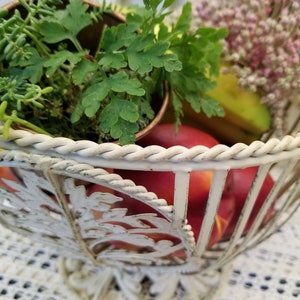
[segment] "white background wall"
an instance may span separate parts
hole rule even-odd
[[[0,4],[1,6],[5,4],[10,2],[10,0],[0,0]]]

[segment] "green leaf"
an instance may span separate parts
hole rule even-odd
[[[120,117],[125,120],[129,122],[133,123],[137,122],[139,118],[138,107],[132,102],[130,102],[126,100],[119,100],[118,104],[121,109],[120,113]]]
[[[139,108],[140,113],[139,111],[140,116],[142,116],[146,119],[151,120],[154,118],[155,114],[155,113],[148,100],[147,100],[142,97],[136,97],[134,98],[133,99],[134,102]]]
[[[30,53],[28,58],[24,57],[18,62],[19,66],[24,67],[23,71],[22,72],[22,78],[27,78],[33,83],[37,83],[40,81],[43,74],[43,61],[38,52],[35,48],[31,47],[26,47],[27,54],[28,53]]]
[[[89,74],[94,72],[97,71],[98,67],[98,64],[85,58],[78,63],[76,65],[73,70],[72,74],[72,78],[75,84],[78,85],[82,84],[85,81]]]
[[[208,91],[214,88],[216,84],[216,82],[207,77],[204,73],[198,72],[196,66],[185,65],[182,71],[178,72],[174,72],[170,74],[170,81],[172,93],[173,102],[173,106],[175,111],[175,124],[181,124],[179,119],[182,115],[182,106],[181,101],[187,101],[191,106],[194,111],[198,113],[202,111],[209,117],[214,116],[224,116],[224,111],[218,102],[209,97],[205,95],[205,91]]]
[[[192,5],[190,2],[186,2],[183,6],[182,11],[174,27],[173,31],[176,32],[183,32],[185,33],[189,31],[190,29],[191,24],[192,20]]]
[[[71,118],[70,119],[73,124],[79,121],[82,116],[84,112],[84,107],[82,105],[81,101],[78,101],[77,104],[74,109],[71,115]]]
[[[105,133],[109,133],[112,127],[113,126],[118,122],[119,118],[119,113],[120,113],[118,105],[115,104],[113,100],[110,101],[101,112],[99,118],[100,126],[101,130]]]
[[[138,108],[134,103],[127,100],[121,99],[115,97],[113,98],[112,98],[110,102],[106,105],[105,110],[108,109],[113,113],[117,115],[126,121],[136,123],[139,118]]]
[[[182,63],[178,58],[176,54],[172,53],[170,54],[166,54],[164,57],[164,68],[165,68],[167,72],[181,71],[182,69]]]
[[[146,19],[151,16],[151,12],[147,10],[145,11],[144,7],[143,7],[138,6],[134,8],[134,13],[130,12],[126,15],[126,20],[127,26],[134,26],[132,27],[137,29],[134,31],[141,29],[142,24],[145,20]]]
[[[174,110],[174,118],[175,116],[174,124],[176,129],[178,129],[178,126],[181,125],[181,117],[183,117],[183,106],[181,100],[177,95],[173,89],[171,92],[172,98],[171,96],[172,103]]]
[[[149,72],[153,69],[153,65],[152,65],[148,55],[145,52],[145,47],[150,47],[149,45],[153,46],[153,41],[155,37],[154,35],[149,35],[144,37],[140,36],[136,37],[135,41],[129,46],[126,52],[128,57],[128,61],[129,67],[133,70],[138,72],[142,74]],[[164,52],[166,48],[165,46],[164,50]]]
[[[73,53],[67,50],[61,50],[63,51],[58,51],[51,55],[49,58],[45,60],[44,65],[47,69],[47,75],[52,76],[55,72],[58,69],[68,60],[71,64],[76,65],[82,58],[82,54],[78,53]]]
[[[109,28],[105,30],[101,44],[101,48],[104,52],[97,56],[97,59],[99,59],[99,64],[105,68],[109,68],[118,69],[124,68],[128,65],[124,54],[124,50],[128,45],[132,44],[137,35],[136,31],[138,28],[136,24],[119,24],[118,26]]]
[[[109,69],[109,68],[114,69],[121,69],[126,67],[127,66],[127,62],[125,59],[124,55],[121,53],[107,53],[99,60],[99,64],[104,68]]]
[[[56,10],[53,17],[60,23],[61,23],[68,33],[74,37],[84,28],[91,24],[92,20],[91,16],[87,13],[88,5],[84,4],[82,0],[70,0],[69,4],[68,4],[64,10]]]
[[[69,4],[66,7],[67,12],[68,14],[64,16],[61,20],[68,31],[72,33],[73,36],[76,36],[82,29],[86,27],[92,23],[92,21],[91,17],[87,12],[89,5],[84,3],[82,0],[70,0]]]
[[[161,0],[143,0],[144,4],[146,8],[153,11],[154,12],[156,11],[161,2]]]
[[[154,43],[153,37],[154,36],[150,35],[145,37],[137,37],[134,43],[128,47],[127,51],[128,61],[129,66],[133,71],[137,71],[138,73],[143,74],[150,72],[155,68],[164,68],[168,71],[179,70],[181,69],[181,64],[178,60],[176,54],[167,54],[166,52],[169,47],[169,43],[164,41],[159,41]]]
[[[138,123],[131,123],[120,119],[112,128],[110,134],[111,132],[111,136],[115,139],[119,139],[119,143],[122,145],[130,144],[134,143],[135,139],[135,134],[138,132],[139,128],[137,124]]]
[[[174,71],[167,74],[171,89],[173,105],[175,112],[175,125],[180,124],[180,119],[182,116],[182,101],[186,101],[190,104],[194,111],[198,112],[202,111],[209,116],[215,115],[220,116],[224,116],[224,110],[216,101],[204,94],[215,87],[216,83],[212,78],[218,76],[219,68],[219,61],[223,50],[221,40],[226,36],[226,30],[221,29],[220,31],[214,28],[201,28],[193,33],[186,29],[190,27],[191,19],[191,3],[186,3],[183,8],[182,13],[170,32],[166,28],[162,28],[158,36],[161,39],[167,39],[171,42],[170,50],[177,55],[178,59],[182,64],[182,69],[178,71]]]
[[[128,93],[130,95],[141,96],[145,94],[145,90],[144,90],[140,81],[136,78],[129,78],[129,77],[125,71],[121,71],[117,73],[112,75],[108,78],[108,80],[111,90],[121,93],[124,92]]]
[[[158,25],[160,26],[156,29],[158,30],[157,35],[158,40],[168,40],[170,37],[170,27],[166,24],[162,24],[164,23]]]
[[[4,18],[8,15],[9,11],[8,9],[5,9],[1,7],[0,10],[0,19]]]
[[[87,117],[92,117],[96,114],[100,107],[101,103],[107,96],[110,90],[110,88],[106,81],[104,79],[104,81],[94,84],[89,87],[83,92],[82,97],[82,102],[81,102],[84,109],[84,111]]]
[[[133,103],[126,100],[120,99],[115,97],[109,102],[100,114],[99,118],[101,131],[102,129],[104,133],[110,133],[114,139],[121,139],[123,142],[128,139],[132,142],[134,141],[134,135],[138,130],[138,126],[137,122],[139,118],[138,107]]]
[[[128,47],[133,42],[137,35],[136,31],[138,30],[138,25],[133,23],[128,23],[126,24],[122,23],[114,27],[107,28],[104,33],[102,38],[101,47],[103,49],[107,52],[109,53],[113,53],[113,52],[121,49],[124,47]]]
[[[44,37],[45,42],[50,43],[58,43],[58,42],[72,38],[72,36],[62,24],[55,20],[47,20],[45,19],[40,25],[39,30],[40,32]]]
[[[100,120],[102,124],[103,128],[106,128],[105,132],[108,132],[108,129],[112,127],[112,125],[116,123],[119,118],[121,118],[127,121],[135,123],[139,118],[138,107],[133,103],[132,102],[115,97],[111,99],[111,100],[106,106],[100,116]]]
[[[88,5],[84,4],[82,0],[70,0],[69,4],[67,5],[65,10],[56,10],[51,18],[46,18],[42,19],[39,25],[39,29],[40,33],[44,36],[44,40],[48,43],[57,43],[61,41],[69,39],[77,46],[78,46],[77,34],[84,28],[93,23],[91,16],[87,13]]]
[[[206,91],[208,91],[214,88],[217,82],[211,80],[202,73],[197,71],[193,66],[184,66],[182,71],[176,72],[172,72],[169,77],[171,88],[174,88],[184,99],[184,94],[194,92],[200,93]]]
[[[228,30],[224,28],[217,29],[212,27],[201,27],[203,28],[199,28],[196,30],[196,34],[201,36],[202,37],[202,41],[207,42],[211,41],[212,42],[217,42],[220,40],[225,38],[228,34]]]
[[[218,101],[215,100],[209,97],[205,97],[204,95],[202,102],[202,109],[205,114],[209,117],[216,116],[223,117],[225,116],[225,112],[223,108]]]

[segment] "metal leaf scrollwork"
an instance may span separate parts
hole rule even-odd
[[[62,208],[55,195],[55,191],[53,187],[47,179],[37,172],[23,169],[18,169],[19,175],[22,180],[18,182],[4,179],[3,180],[9,188],[9,190],[1,188],[0,211],[2,219],[6,225],[16,230],[26,234],[40,242],[45,242],[54,246],[65,253],[69,251],[76,257],[83,258],[81,247],[77,242],[73,232]]]
[[[140,201],[124,194],[119,193],[116,195],[105,193],[97,190],[89,195],[84,186],[76,186],[74,180],[67,178],[64,183],[64,191],[71,200],[72,206],[72,215],[76,217],[76,223],[80,231],[80,235],[90,251],[97,261],[120,261],[124,263],[149,265],[158,264],[166,264],[182,262],[183,263],[187,256],[184,245],[178,237],[180,234],[178,229],[159,211],[150,206],[146,208],[149,212],[136,214],[130,214],[130,208],[133,203]]]
[[[202,300],[207,299],[211,299],[211,295],[217,287],[222,277],[226,275],[219,271],[201,272],[188,274],[177,272],[172,268],[164,268],[163,270],[158,267],[151,268],[135,269],[129,269],[105,266],[94,267],[83,262],[69,258],[63,258],[60,262],[60,271],[62,276],[68,283],[69,288],[79,294],[83,299],[115,299],[116,295],[112,296],[116,285],[125,299],[136,300],[192,300],[197,299]]]
[[[74,175],[67,172],[51,173],[54,180],[59,186],[51,181],[41,170],[18,168],[19,181],[3,180],[8,188],[0,187],[0,221],[12,228],[56,247],[60,254],[87,260],[87,258],[95,264],[105,263],[112,265],[176,265],[186,263],[192,249],[186,238],[186,234],[182,228],[172,222],[170,217],[157,205],[149,204],[147,198],[139,197],[134,197],[120,188],[114,189],[113,185],[88,182],[84,176],[70,177]],[[141,211],[131,210],[132,205],[139,207]]]

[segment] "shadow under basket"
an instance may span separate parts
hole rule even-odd
[[[0,139],[0,164],[2,177],[0,183],[0,222],[6,227],[52,247],[61,256],[60,270],[65,283],[79,299],[108,299],[108,294],[114,291],[127,299],[210,299],[223,276],[228,263],[241,253],[263,241],[279,229],[291,216],[299,204],[300,138],[296,122],[291,115],[288,135],[278,139],[271,136],[265,141],[256,141],[248,145],[239,143],[232,146],[218,145],[210,149],[201,146],[188,149],[177,146],[169,149],[153,146],[143,148],[137,145],[122,146],[112,143],[99,144],[89,141],[75,141],[61,137],[55,138],[22,130],[11,130],[7,141]],[[219,242],[208,248],[216,217],[228,174],[231,170],[259,166],[242,211],[231,236],[226,240]],[[185,218],[189,206],[187,195],[190,171],[213,170],[213,178],[205,211],[199,218],[201,225],[200,234],[195,236],[192,228]],[[168,205],[164,199],[160,199],[152,192],[114,173],[113,169],[142,170],[151,170],[154,177],[158,171],[173,171],[175,175],[175,193],[173,205]],[[245,233],[245,228],[264,180],[270,174],[275,183],[257,214],[251,228]],[[265,223],[265,215],[273,208],[272,217]],[[132,206],[138,207],[139,211],[132,212]]]

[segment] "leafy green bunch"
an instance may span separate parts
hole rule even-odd
[[[4,138],[7,138],[9,128],[15,124],[21,125],[37,132],[77,139],[89,139],[99,142],[117,140],[122,144],[134,143],[137,132],[146,126],[153,118],[155,114],[153,102],[163,98],[164,90],[164,82],[168,83],[175,114],[175,125],[179,125],[182,114],[182,101],[188,101],[195,111],[203,111],[209,116],[225,114],[217,102],[207,96],[206,92],[214,87],[215,83],[212,78],[218,75],[218,63],[222,48],[221,41],[226,35],[226,31],[221,29],[201,28],[193,32],[190,31],[191,19],[191,3],[186,3],[178,20],[173,24],[168,24],[165,20],[168,15],[168,9],[175,0],[144,0],[144,6],[127,11],[126,22],[119,21],[115,24],[105,25],[106,19],[112,12],[111,5],[91,6],[80,0],[71,0],[66,4],[60,0],[19,0],[20,5],[12,11],[0,10],[0,118],[4,123]],[[83,37],[94,31],[96,27],[95,45],[86,44]]]

